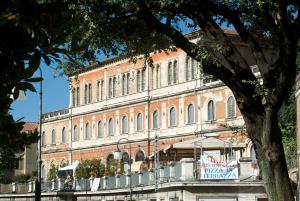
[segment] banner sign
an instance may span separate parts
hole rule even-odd
[[[209,180],[221,180],[238,179],[238,165],[236,160],[234,161],[228,161],[230,162],[220,160],[220,152],[218,153],[215,151],[207,151],[203,153],[203,155],[201,161],[200,175],[200,179]]]

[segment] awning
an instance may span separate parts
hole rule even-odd
[[[196,148],[213,149],[219,149],[230,148],[237,149],[244,148],[247,146],[243,143],[241,143],[226,141],[224,141],[214,137],[199,137],[194,139],[176,143],[169,147],[166,148],[181,149],[194,149],[196,146]]]
[[[58,171],[70,170],[73,170],[74,171],[77,167],[79,163],[79,161],[76,161],[72,164],[58,169]]]

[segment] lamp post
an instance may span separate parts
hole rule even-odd
[[[41,151],[42,125],[42,82],[43,76],[41,67],[39,67],[40,76],[42,79],[40,80],[39,105],[39,134],[37,150],[37,178],[35,184],[35,201],[40,201],[41,199],[41,166],[42,162],[41,157]]]
[[[129,144],[129,177],[130,175],[129,184],[129,189],[130,197],[130,201],[132,201],[132,184],[131,179],[132,181],[131,175],[132,177],[131,168],[131,145],[130,141],[126,138],[120,138],[117,143],[117,149],[114,153],[114,159],[117,160],[121,160],[122,158],[122,153],[119,148],[119,143],[123,140],[127,141]]]

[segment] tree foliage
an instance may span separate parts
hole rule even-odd
[[[20,91],[36,91],[32,83],[42,81],[42,77],[33,77],[34,72],[39,68],[41,62],[45,62],[49,66],[51,61],[59,59],[59,54],[67,53],[67,42],[74,25],[79,18],[72,6],[72,2],[60,1],[51,1],[31,0],[17,1],[5,0],[1,1],[0,14],[0,64],[1,68],[0,81],[0,149],[5,150],[9,149],[15,152],[19,152],[23,150],[25,146],[37,140],[37,132],[25,135],[21,133],[24,123],[20,120],[15,121],[9,111],[11,103],[18,98]],[[4,164],[4,161],[0,161],[0,164]]]
[[[47,180],[50,181],[54,179],[55,181],[56,177],[56,174],[58,170],[58,166],[53,163],[50,165],[50,168],[47,175]]]
[[[81,160],[76,169],[76,178],[80,179],[82,178],[86,179],[92,176],[96,177],[100,177],[104,176],[105,167],[101,160],[99,159],[93,159],[89,160]]]
[[[165,0],[151,1],[139,0],[135,1],[128,0],[80,1],[78,8],[84,15],[84,23],[76,32],[73,39],[81,38],[81,43],[72,43],[72,48],[82,48],[86,50],[85,54],[92,58],[94,53],[102,52],[108,56],[121,54],[132,56],[144,54],[151,64],[150,52],[174,49],[175,46],[185,51],[187,55],[201,62],[204,73],[210,74],[219,79],[231,89],[235,97],[238,106],[244,118],[249,136],[253,143],[264,180],[269,200],[276,201],[283,200],[290,201],[294,199],[288,175],[282,142],[282,133],[279,126],[277,114],[283,102],[290,93],[295,80],[296,70],[297,45],[300,37],[300,5],[298,1],[291,0],[279,1],[264,0],[254,1],[225,1],[209,0],[197,1]],[[186,30],[200,30],[191,35],[194,41],[189,40],[185,35]],[[230,32],[226,34],[222,29],[226,26],[234,28],[238,34]],[[251,70],[256,65],[261,75],[257,77]]]
[[[297,46],[300,35],[300,3],[295,0],[260,0],[256,1],[238,0],[227,1],[209,0],[198,1],[188,0],[159,0],[155,1],[135,0],[112,0],[100,1],[94,0],[88,1],[84,0],[72,1],[33,1],[3,1],[1,7],[1,34],[0,65],[6,67],[0,78],[0,102],[4,104],[0,109],[1,119],[7,118],[10,125],[14,123],[7,113],[12,100],[10,96],[14,87],[19,88],[32,89],[30,84],[21,84],[31,77],[40,62],[41,58],[49,65],[51,57],[57,58],[62,46],[72,52],[73,56],[69,57],[68,66],[84,64],[86,58],[94,60],[100,52],[108,56],[117,55],[131,56],[134,61],[137,55],[143,54],[147,58],[147,62],[151,64],[151,52],[175,50],[175,46],[185,51],[187,55],[201,62],[204,73],[210,74],[219,79],[231,89],[235,97],[238,106],[244,118],[249,136],[253,143],[264,180],[269,200],[276,201],[293,201],[293,194],[288,177],[282,142],[282,133],[278,124],[278,118],[277,114],[283,102],[291,91],[296,75],[296,66]],[[226,26],[234,28],[238,34],[231,33],[227,34],[221,29]],[[191,42],[185,35],[186,31],[198,31],[188,36],[199,39]],[[252,70],[253,65],[257,67],[260,73],[259,77],[255,76]],[[1,125],[0,131],[4,130],[5,126]]]

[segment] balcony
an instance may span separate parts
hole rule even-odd
[[[170,163],[169,165],[161,166],[157,169],[152,169],[145,171],[132,172],[132,174],[118,174],[114,176],[106,176],[99,178],[80,179],[70,180],[58,179],[50,181],[46,181],[42,182],[42,193],[59,192],[90,192],[113,193],[117,193],[128,192],[130,188],[130,179],[131,181],[131,188],[134,192],[138,192],[142,190],[154,190],[156,187],[161,189],[166,188],[182,186],[206,186],[211,187],[230,186],[234,187],[241,186],[262,186],[262,182],[258,176],[259,171],[256,164],[251,159],[245,158],[239,160],[237,166],[236,166],[238,174],[236,178],[228,176],[222,179],[218,178],[212,179],[203,179],[203,173],[199,163],[195,164],[193,159],[189,158],[183,158],[180,162],[174,163]],[[31,181],[27,183],[22,183],[0,184],[0,194],[6,194],[17,193],[21,194],[34,192],[34,182]]]

